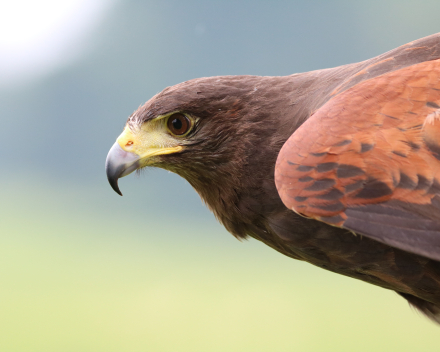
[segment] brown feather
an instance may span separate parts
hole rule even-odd
[[[399,248],[440,260],[440,209],[433,207],[430,215],[426,216],[426,205],[431,205],[440,195],[440,188],[434,188],[440,183],[439,142],[437,131],[440,99],[440,59],[417,64],[370,79],[355,86],[333,98],[320,109],[292,135],[283,147],[278,158],[276,172],[276,181],[281,198],[287,207],[307,216],[356,231]],[[376,214],[374,221],[368,220],[370,212],[364,205],[376,204],[393,210],[380,226],[372,224],[379,219]],[[369,151],[363,153],[358,144],[366,135],[373,146]],[[406,223],[407,211],[399,204],[411,204],[411,213],[420,216]],[[330,161],[335,164],[334,168],[324,173],[313,172]],[[311,178],[307,186],[294,180],[305,177]],[[419,175],[423,175],[422,180],[428,183],[428,187],[418,187]],[[311,170],[303,171],[301,165],[315,166]],[[347,188],[350,184],[359,184],[363,187]],[[324,182],[328,187],[320,187]],[[316,154],[321,155],[317,161]]]
[[[406,219],[426,219],[428,228],[434,228],[439,221],[433,214],[439,203],[436,199],[438,170],[437,166],[437,116],[433,115],[424,129],[422,120],[436,111],[433,103],[440,105],[437,92],[437,67],[440,56],[440,35],[436,34],[405,45],[370,60],[335,68],[281,77],[229,76],[196,79],[167,88],[134,112],[127,122],[131,126],[138,126],[157,116],[175,112],[183,112],[197,118],[198,125],[185,141],[183,153],[162,155],[154,165],[178,173],[193,186],[216,216],[233,235],[239,238],[254,237],[289,257],[307,261],[322,268],[397,291],[428,315],[437,316],[440,305],[440,263],[424,252],[398,249],[399,243],[354,235],[351,231],[301,216],[291,211],[292,207],[298,212],[332,224],[345,225],[348,218],[360,217],[357,223],[369,227],[368,217],[386,224],[391,211]],[[277,168],[277,182],[288,208],[281,201],[274,182],[275,166],[278,154],[285,143]],[[369,212],[356,211],[358,206],[368,207]]]

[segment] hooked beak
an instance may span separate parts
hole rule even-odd
[[[117,141],[111,148],[107,156],[105,165],[107,177],[109,182],[111,186],[115,192],[122,196],[122,194],[118,186],[118,179],[128,175],[140,167],[140,156],[136,154],[129,152],[123,150]]]
[[[175,143],[175,140],[165,134],[157,132],[157,126],[150,124],[143,129],[133,132],[127,125],[111,148],[107,156],[106,163],[106,172],[109,183],[115,192],[122,196],[118,186],[118,179],[128,175],[137,169],[150,165],[157,161],[157,157],[168,154],[177,153],[183,150],[182,146]]]

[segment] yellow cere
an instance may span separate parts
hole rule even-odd
[[[154,156],[179,152],[184,149],[180,144],[182,141],[170,134],[166,126],[164,117],[145,122],[138,130],[131,130],[127,124],[124,130],[118,138],[117,141],[121,148],[126,151],[139,155],[142,160]]]

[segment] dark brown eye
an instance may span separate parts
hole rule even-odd
[[[167,125],[167,126],[171,133],[175,135],[183,135],[188,132],[191,126],[191,123],[189,119],[184,115],[180,113],[177,113],[172,115],[168,118]]]

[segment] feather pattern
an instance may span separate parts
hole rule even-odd
[[[276,170],[276,181],[280,195],[286,206],[303,215],[349,229],[399,248],[435,259],[440,261],[440,154],[440,138],[437,131],[440,127],[438,116],[440,109],[440,60],[433,60],[403,68],[360,83],[330,100],[299,128],[285,144],[280,153]]]
[[[128,126],[135,128],[159,116],[179,112],[193,116],[197,122],[196,129],[182,143],[184,149],[179,153],[157,157],[153,166],[164,168],[182,176],[191,184],[226,229],[238,238],[254,237],[289,257],[306,261],[322,268],[396,291],[433,320],[440,322],[440,274],[438,198],[440,183],[438,170],[440,151],[438,136],[440,107],[439,85],[440,33],[407,44],[372,59],[339,67],[281,77],[227,76],[194,79],[163,90],[134,112],[128,119]]]

